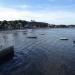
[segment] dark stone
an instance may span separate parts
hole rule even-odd
[[[0,51],[0,63],[6,63],[4,62],[8,61],[13,58],[14,54],[14,47],[12,46],[7,48],[6,48]]]

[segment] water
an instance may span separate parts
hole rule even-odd
[[[0,65],[0,75],[75,75],[75,43],[74,45],[73,40],[75,40],[75,29],[69,29],[65,28],[67,29],[37,29],[29,30],[29,33],[27,29],[27,32],[23,31],[6,31],[6,32],[4,31],[0,33],[0,49],[13,45],[15,49],[15,54],[14,58],[10,61],[4,64]],[[27,38],[27,37],[30,33],[30,36],[35,36],[38,38]],[[67,38],[70,40],[60,40],[60,38]]]

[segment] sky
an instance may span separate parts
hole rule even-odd
[[[33,20],[42,22],[46,22],[52,24],[67,24],[65,25],[71,24],[75,24],[75,0],[0,0],[0,20],[25,20],[29,21]]]

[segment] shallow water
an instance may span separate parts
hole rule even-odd
[[[6,47],[11,46],[13,45],[15,49],[15,54],[14,58],[10,61],[4,64],[0,65],[0,75],[75,75],[75,43],[74,45],[73,40],[75,40],[75,29],[71,29],[65,28],[67,29],[39,29],[27,30],[27,32],[23,31],[6,31],[6,32],[4,31],[0,33],[0,47],[1,49]],[[26,38],[30,35],[31,36],[35,36],[38,38]],[[70,40],[60,40],[60,38],[67,38]]]

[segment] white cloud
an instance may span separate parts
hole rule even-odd
[[[26,5],[16,5],[15,7],[23,9],[30,8],[32,6],[28,5],[24,4]]]
[[[0,20],[14,20],[18,19],[16,20],[20,19],[27,20],[31,20],[32,19],[33,20],[47,22],[51,23],[62,24],[62,23],[65,24],[70,24],[74,23],[75,24],[74,20],[75,18],[75,13],[73,12],[59,11],[44,11],[46,10],[37,11],[33,12],[35,11],[23,10],[21,11],[16,9],[6,8],[0,7]]]

